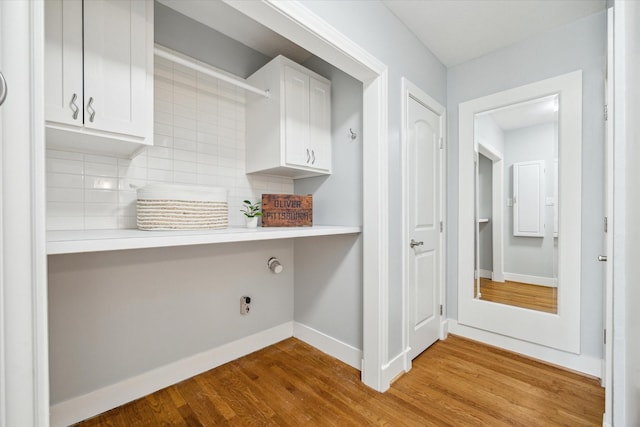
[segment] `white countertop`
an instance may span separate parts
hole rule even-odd
[[[193,231],[143,231],[135,229],[99,230],[79,230],[47,231],[47,254],[63,254],[120,250],[205,244],[211,244],[308,237],[360,233],[363,229],[358,226],[331,226],[317,225],[312,227],[260,227],[256,229],[240,228],[229,228],[217,230]]]

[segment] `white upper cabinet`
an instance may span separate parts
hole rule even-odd
[[[153,0],[46,0],[45,5],[46,50],[45,55],[46,76],[45,85],[45,114],[47,122],[47,143],[49,147],[122,156],[130,156],[142,146],[152,144],[153,136]]]
[[[271,95],[268,99],[249,99],[247,103],[246,142],[246,173],[265,173],[295,178],[331,174],[331,106],[330,81],[282,56],[278,56],[247,79],[252,85],[269,90]]]

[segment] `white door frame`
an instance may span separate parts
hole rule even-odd
[[[389,388],[390,379],[382,374],[388,362],[388,215],[388,87],[387,66],[297,2],[286,2],[270,0],[258,1],[235,1],[223,0],[230,6],[285,37],[357,79],[363,82],[363,132],[364,137],[363,162],[363,211],[368,213],[363,217],[363,346],[362,382],[380,392]]]
[[[579,213],[582,197],[582,167],[580,162],[573,163],[571,159],[580,159],[582,147],[582,70],[572,72],[461,103],[459,107],[459,143],[458,276],[458,323],[468,329],[469,337],[492,334],[492,344],[585,372],[590,368],[567,364],[569,360],[582,363],[576,355],[580,355],[580,325],[581,221]],[[561,238],[559,250],[559,263],[558,314],[551,314],[474,299],[473,288],[473,251],[468,242],[474,234],[473,199],[474,193],[473,182],[474,124],[475,114],[511,104],[546,96],[557,92],[562,98],[559,130],[562,143],[560,147],[560,202],[563,207],[560,211],[559,221]],[[457,333],[463,332],[463,328],[458,328]],[[596,373],[602,367],[596,366]]]
[[[488,158],[492,163],[492,246],[493,250],[492,257],[492,281],[499,282],[504,282],[504,234],[503,211],[504,177],[503,156],[493,146],[486,144],[481,140],[476,141],[478,152]]]
[[[403,294],[402,321],[404,327],[402,341],[402,359],[404,372],[410,371],[412,364],[410,357],[409,336],[412,325],[409,311],[410,307],[409,276],[409,206],[408,184],[409,180],[409,163],[407,146],[408,142],[407,120],[408,114],[408,100],[413,98],[441,117],[441,124],[442,147],[440,151],[440,217],[443,223],[439,247],[440,254],[439,271],[440,287],[439,291],[440,297],[439,304],[444,308],[440,317],[440,339],[445,339],[447,335],[446,323],[442,320],[446,319],[445,267],[446,263],[446,225],[444,221],[446,215],[446,109],[409,80],[404,77],[401,80],[401,124],[401,141],[402,199],[402,290]],[[391,372],[387,375],[397,374],[397,372]]]
[[[613,252],[615,224],[613,211],[614,199],[614,105],[614,48],[613,44],[614,18],[614,7],[607,9],[607,64],[605,94],[608,115],[606,123],[605,144],[606,155],[605,174],[605,190],[606,198],[605,205],[607,221],[606,240],[605,246],[608,259],[605,269],[605,288],[604,327],[605,331],[602,384],[605,389],[605,410],[603,418],[603,426],[613,426],[613,273]]]
[[[0,1],[0,69],[7,80],[8,94],[0,116],[0,246],[0,426],[49,426],[49,412],[46,242],[45,231],[44,94],[43,88],[44,65],[44,3],[37,1]]]

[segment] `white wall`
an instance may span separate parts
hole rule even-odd
[[[428,49],[379,1],[359,1],[303,0],[303,5],[372,54],[388,66],[389,120],[388,126],[389,134],[389,283],[389,359],[393,358],[402,351],[402,337],[403,333],[402,314],[402,297],[401,220],[401,148],[400,143],[401,77],[406,77],[441,104],[446,106],[446,69]]]
[[[133,159],[120,159],[113,157],[47,150],[47,212],[49,229],[108,229],[136,227],[136,189],[150,183],[173,183],[218,186],[228,190],[229,222],[232,226],[244,225],[244,218],[240,211],[244,199],[259,200],[261,193],[293,193],[293,180],[289,178],[262,176],[246,176],[245,171],[245,107],[246,99],[244,91],[229,84],[161,58],[155,58],[154,146],[142,149]]]
[[[458,103],[579,69],[583,70],[583,134],[582,221],[583,241],[582,256],[581,331],[582,354],[601,358],[603,317],[602,308],[604,271],[597,259],[603,248],[602,220],[604,209],[603,149],[604,131],[602,107],[604,103],[604,73],[606,57],[606,14],[602,12],[449,69],[447,76],[447,101],[449,117],[448,198],[448,212],[449,216],[447,260],[447,312],[450,318],[457,319],[457,275],[458,231],[457,227],[458,197]]]
[[[640,172],[636,166],[640,160],[640,124],[637,119],[640,114],[640,84],[637,77],[640,73],[640,3],[616,0],[614,8],[615,54],[615,107],[614,202],[614,237],[613,270],[614,274],[613,301],[614,308],[613,321],[613,426],[640,426],[640,328],[640,312],[637,307],[640,296],[638,281],[640,274],[640,225],[637,220],[640,216]]]
[[[640,272],[640,230],[640,180],[640,170],[637,166],[640,162],[640,124],[638,120],[640,116],[640,83],[638,79],[640,72],[640,5],[636,2],[627,2],[626,8],[628,33],[625,38],[627,45],[626,118],[627,122],[626,147],[626,160],[629,166],[626,170],[626,179],[627,221],[625,225],[627,235],[625,256],[628,261],[626,265],[626,347],[626,365],[625,370],[628,381],[625,397],[626,403],[626,417],[627,425],[640,425],[640,327],[640,311],[637,306],[640,301],[640,288],[639,284]]]
[[[543,237],[519,237],[513,235],[513,208],[503,202],[504,216],[504,268],[505,274],[510,273],[546,278],[552,278],[557,277],[557,263],[556,242],[553,235],[553,223],[554,213],[553,206],[544,206],[544,221],[546,226]],[[548,123],[511,130],[505,132],[504,157],[504,180],[505,198],[513,198],[513,164],[519,162],[545,160],[544,185],[544,199],[553,195],[553,169],[555,138],[555,123]]]
[[[490,114],[484,114],[482,115],[478,115],[475,119],[475,131],[477,136],[476,141],[481,143],[484,145],[492,147],[503,156],[504,150],[504,132],[495,122],[495,121]]]

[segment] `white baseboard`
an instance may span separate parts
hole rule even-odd
[[[598,378],[602,378],[602,368],[601,359],[583,355],[577,355],[528,342],[459,324],[457,320],[449,319],[449,332],[460,336],[478,341],[507,350],[525,355],[539,360]]]
[[[145,373],[89,393],[51,406],[50,411],[50,425],[54,427],[70,425],[99,414],[169,386],[276,343],[292,336],[293,332],[293,322],[288,322],[257,333],[155,369]]]
[[[482,278],[492,279],[493,274],[492,271],[488,270],[480,269],[479,272],[479,276]]]
[[[441,321],[440,328],[440,334],[439,339],[442,340],[446,339],[449,333],[449,326],[448,319],[444,319]]]
[[[408,358],[410,353],[410,349],[408,346],[405,350],[396,356],[390,361],[387,364],[383,365],[381,374],[382,376],[381,382],[384,386],[384,390],[388,389],[390,385],[392,380],[402,373],[407,372],[410,368],[411,361]]]
[[[513,273],[504,272],[504,280],[535,285],[551,287],[557,287],[557,278],[544,277],[538,276],[525,275]]]
[[[362,368],[362,351],[350,345],[340,341],[319,331],[298,322],[293,322],[293,336],[323,352],[359,370],[359,372]]]

